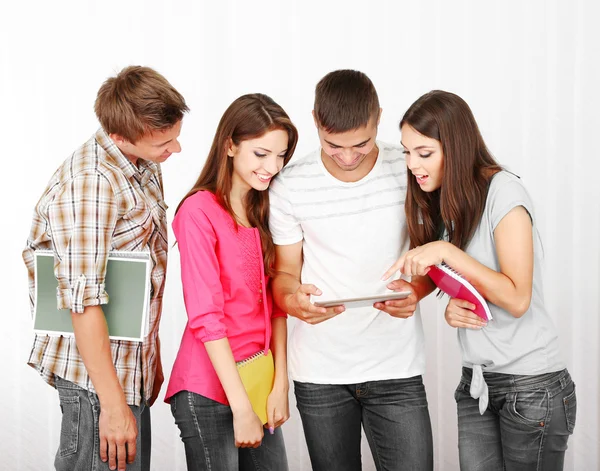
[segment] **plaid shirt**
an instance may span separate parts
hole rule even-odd
[[[159,165],[140,159],[137,166],[127,159],[103,130],[99,129],[94,136],[68,158],[55,173],[36,206],[30,234],[23,256],[29,275],[30,303],[33,311],[35,291],[34,268],[34,250],[52,248],[55,255],[55,275],[58,280],[57,301],[58,308],[82,313],[86,306],[107,304],[109,300],[104,284],[109,250],[149,250],[152,259],[150,325],[149,334],[143,343],[118,340],[110,340],[114,365],[128,404],[137,405],[150,398],[158,362],[158,332],[166,270],[168,244],[167,239],[166,206],[163,200],[162,174]],[[37,370],[50,385],[54,386],[54,374],[90,391],[95,392],[73,337],[36,335],[28,364]]]

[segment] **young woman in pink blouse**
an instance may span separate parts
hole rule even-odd
[[[177,209],[173,227],[180,253],[182,281],[188,320],[170,379],[165,401],[169,402],[185,448],[188,470],[254,470],[256,465],[263,470],[288,470],[281,426],[289,417],[286,357],[286,314],[274,310],[269,283],[269,276],[274,257],[274,247],[268,227],[269,199],[267,190],[271,180],[291,158],[297,142],[297,131],[284,110],[269,97],[261,94],[243,95],[232,103],[221,118],[207,160],[199,178]],[[253,410],[235,364],[269,348],[274,356],[275,372],[273,386],[267,402],[268,423],[264,426]]]

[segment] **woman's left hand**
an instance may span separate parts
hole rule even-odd
[[[384,280],[389,278],[392,274],[398,270],[403,274],[407,276],[423,276],[427,274],[431,266],[439,264],[444,260],[444,256],[450,244],[444,241],[435,241],[415,248],[407,252],[399,258],[399,260],[387,270],[383,277]]]
[[[280,426],[289,419],[290,415],[289,410],[289,395],[288,397],[289,387],[285,384],[280,385],[276,383],[273,388],[267,400],[267,417],[268,421],[265,426],[272,435],[274,429]]]

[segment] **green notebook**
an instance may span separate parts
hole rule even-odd
[[[111,252],[108,258],[105,288],[109,296],[109,303],[101,306],[107,322],[110,339],[119,340],[142,341],[147,334],[149,321],[150,277],[151,262],[148,252]],[[50,250],[37,250],[35,256],[36,300],[34,310],[34,331],[39,334],[73,336],[71,313],[69,309],[57,310],[57,294],[58,282],[54,273],[54,253]]]

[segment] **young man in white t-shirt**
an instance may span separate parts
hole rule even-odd
[[[409,246],[404,207],[407,180],[405,159],[400,148],[375,140],[381,112],[376,91],[370,79],[363,73],[351,70],[338,70],[328,74],[317,84],[313,114],[321,145],[318,150],[287,165],[271,185],[270,229],[276,246],[275,276],[273,282],[274,299],[281,308],[302,322],[296,322],[290,339],[289,364],[313,469],[319,471],[352,471],[361,469],[361,424],[364,429],[378,470],[433,470],[432,432],[422,377],[425,361],[423,332],[417,302],[434,289],[429,277],[415,277],[409,282],[399,279],[389,283],[381,281],[382,275]],[[350,305],[322,308],[313,304],[317,299],[326,300],[386,293],[390,290],[411,292],[409,298],[360,307]]]

